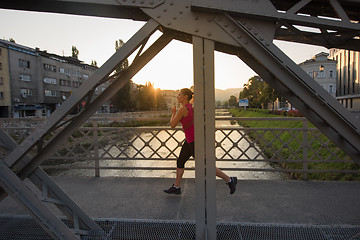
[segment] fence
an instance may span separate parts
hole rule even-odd
[[[247,172],[276,172],[287,178],[306,179],[348,180],[359,179],[360,167],[355,163],[317,129],[310,125],[305,118],[234,118],[222,117],[216,118],[217,122],[235,123],[234,125],[226,124],[217,124],[215,147],[217,161],[222,170],[236,172],[240,174]],[[42,166],[47,171],[54,174],[63,171],[74,170],[94,176],[101,176],[110,171],[174,171],[176,166],[175,161],[180,152],[181,146],[184,139],[182,128],[158,127],[109,127],[108,119],[101,119],[97,118],[90,121],[76,131]],[[2,128],[19,143],[34,128],[29,126],[17,127],[11,126]],[[291,125],[289,128],[275,128],[272,123],[280,121]],[[194,162],[187,164],[187,169],[194,170]],[[55,131],[49,138],[57,133]],[[48,139],[45,139],[45,147]],[[242,124],[237,126],[238,121]]]

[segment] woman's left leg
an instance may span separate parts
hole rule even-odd
[[[230,182],[230,177],[223,172],[218,168],[216,166],[216,176],[221,178],[227,182],[227,183]]]

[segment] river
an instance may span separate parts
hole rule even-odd
[[[145,177],[168,178],[175,178],[176,170],[126,170],[100,169],[100,176],[105,177]],[[101,167],[158,167],[165,167],[169,168],[176,167],[176,161],[150,160],[123,160],[119,161],[115,160],[103,160],[99,162]],[[272,180],[283,179],[282,173],[272,172],[245,171],[226,171],[227,175],[239,177],[237,179],[251,179]],[[230,161],[217,161],[217,167],[222,168],[270,169],[274,168],[267,162],[249,161],[242,161],[232,160]],[[261,158],[256,149],[260,149],[255,144],[254,147],[249,147],[249,139],[242,138],[237,144],[239,148],[246,152],[246,155],[250,158]],[[233,156],[241,156],[241,152],[238,148],[231,149],[234,143],[240,139],[240,134],[235,132],[230,135],[232,141],[228,140],[222,141],[221,144],[222,148],[232,150],[228,152]],[[94,170],[90,169],[69,169],[71,170],[62,171],[52,175],[94,176]],[[228,120],[220,120],[216,121],[216,128],[225,127],[234,127],[239,126],[237,123],[233,124]],[[217,130],[215,136],[217,141],[221,141],[227,133],[227,129],[222,132]],[[192,170],[186,170],[184,174],[184,178],[194,178],[196,172]],[[218,117],[222,116],[229,117],[229,112],[226,110],[216,110],[216,116]],[[140,152],[145,156],[150,156],[153,152],[150,148],[145,148]],[[168,133],[162,131],[156,136],[160,139],[164,139],[168,138]],[[153,137],[152,133],[142,133],[141,136],[145,141]],[[188,161],[185,166],[188,168],[195,168],[195,161]],[[220,158],[225,152],[217,147],[216,154],[217,158]],[[89,165],[93,165],[93,161],[82,161],[80,165],[84,166]],[[176,141],[166,143],[171,149],[178,144]],[[134,141],[133,145],[139,149],[142,147],[135,145],[144,143],[140,141],[138,142]],[[116,155],[117,153],[111,151],[119,151],[115,148],[109,150],[109,154]],[[128,155],[135,155],[130,151],[134,149],[128,149]],[[179,147],[175,152],[178,157],[180,149]],[[156,150],[157,146],[151,146]],[[158,154],[162,155],[161,150]],[[178,133],[184,135],[181,131]],[[79,163],[75,164],[79,166]]]

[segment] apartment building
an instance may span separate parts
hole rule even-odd
[[[3,92],[3,101],[0,101],[1,106],[0,117],[35,117],[48,116],[68,98],[91,74],[97,70],[97,67],[82,63],[78,59],[56,55],[42,51],[38,48],[34,49],[4,40],[0,40],[0,47],[2,52],[0,60],[2,64],[1,76],[4,84],[0,86],[0,92]],[[8,86],[5,83],[9,79],[9,93],[4,89]],[[6,70],[8,73],[8,79],[6,79]],[[8,109],[8,114],[5,114],[5,109]]]
[[[5,117],[9,117],[11,114],[11,107],[10,88],[10,79],[9,68],[8,53],[8,49],[5,47],[0,46],[0,116]]]
[[[359,83],[360,75],[360,53],[354,51],[339,49],[330,49],[330,58],[337,61],[336,72],[337,70],[337,92],[336,97],[339,101],[345,107],[351,111],[360,111],[360,81]]]
[[[336,79],[336,61],[328,58],[329,54],[324,52],[322,52],[309,59],[304,62],[299,64],[299,65],[303,70],[326,90],[330,94],[334,97],[336,97],[337,88]]]

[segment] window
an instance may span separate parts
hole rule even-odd
[[[69,86],[70,88],[71,84],[71,81],[62,79],[60,79],[60,85],[63,86]]]
[[[3,85],[3,79],[4,78],[0,77],[0,85]]]
[[[73,87],[78,88],[80,86],[79,82],[75,82],[74,80],[73,85]]]
[[[31,76],[30,75],[20,74],[19,78],[21,81],[25,81],[30,82],[31,80]]]
[[[3,99],[4,97],[4,92],[0,92],[0,99]]]
[[[53,71],[51,72],[56,72],[56,66],[51,65],[47,64],[44,64],[44,70]]]
[[[32,89],[20,89],[20,94],[24,97],[28,96],[32,96]]]
[[[0,61],[0,70],[2,70],[2,63]]]
[[[318,77],[321,78],[325,78],[325,67],[322,65],[320,65],[319,70]]]
[[[79,71],[73,70],[73,76],[81,77],[79,76],[81,76],[81,73]]]
[[[333,85],[329,85],[329,93],[333,93]]]
[[[332,78],[334,77],[333,71],[331,69],[329,72],[329,77]]]
[[[19,67],[28,68],[30,68],[30,61],[26,61],[26,60],[19,59]]]
[[[85,80],[89,78],[89,75],[85,74],[83,74],[83,77]]]
[[[57,84],[57,80],[54,78],[50,78],[46,77],[43,79],[44,83],[53,84]]]
[[[58,96],[58,92],[54,90],[45,90],[45,96],[52,97],[57,97]]]
[[[59,72],[63,74],[70,75],[70,69],[65,68],[61,68],[60,66],[59,71]]]
[[[0,47],[0,57],[2,53],[2,49]]]

